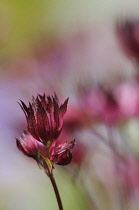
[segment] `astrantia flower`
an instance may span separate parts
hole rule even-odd
[[[67,108],[68,99],[61,105],[59,105],[59,103],[58,99],[56,95],[51,97],[49,95],[46,99],[45,94],[43,96],[39,95],[38,95],[35,100],[34,96],[33,99],[32,105],[31,103],[29,103],[29,107],[26,106],[22,100],[20,105],[24,112],[27,120],[28,126],[28,130],[33,137],[39,141],[45,144],[50,141],[51,142],[59,137],[60,134],[62,129],[63,122],[63,118],[66,112]]]
[[[66,165],[70,163],[72,159],[72,152],[71,152],[75,144],[75,140],[74,140],[70,142],[65,142],[62,144],[57,145],[55,140],[54,142],[53,142],[49,150],[50,154],[50,160],[54,163],[60,165]]]
[[[70,163],[72,159],[72,150],[75,144],[75,140],[70,142],[65,142],[61,144],[57,144],[57,139],[61,132],[63,124],[63,118],[67,108],[68,99],[61,105],[59,105],[58,99],[56,96],[52,97],[48,96],[46,101],[45,93],[43,96],[40,95],[35,98],[33,96],[33,103],[29,103],[29,107],[27,107],[22,100],[20,105],[24,112],[27,120],[28,126],[28,132],[24,131],[22,135],[16,140],[18,149],[26,155],[35,159],[39,165],[43,167],[48,176],[50,176],[53,168],[53,164],[66,165]]]

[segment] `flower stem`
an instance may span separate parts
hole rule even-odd
[[[52,172],[49,176],[54,190],[57,201],[59,208],[59,210],[64,210],[63,207],[62,203],[58,189],[53,175]]]

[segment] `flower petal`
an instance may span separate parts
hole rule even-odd
[[[31,134],[25,131],[23,133],[19,139],[16,139],[17,146],[20,151],[21,151],[26,155],[30,157],[33,157],[35,160],[39,154],[39,153],[43,155],[44,156],[46,156],[46,149],[45,145],[44,145],[40,142],[35,139]]]

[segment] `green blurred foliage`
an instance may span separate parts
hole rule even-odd
[[[19,1],[15,0],[5,0],[2,2],[1,0],[0,4],[0,8],[1,24],[0,33],[2,34],[0,37],[1,51],[0,49],[1,55],[11,55],[11,53],[15,53],[20,49],[24,49],[36,39],[40,30],[41,14],[42,1],[34,0],[30,0],[26,1],[22,0]]]
[[[61,34],[69,34],[73,32],[71,31],[78,30],[81,21],[83,25],[86,25],[86,19],[92,21],[92,5],[95,2],[90,0],[86,2],[82,1],[59,1],[51,0],[53,1],[37,0],[23,0],[19,1],[15,0],[1,0],[0,3],[0,46],[1,44],[0,53],[0,58],[7,56],[13,56],[13,55],[17,56],[20,51],[25,51],[35,43],[39,39],[45,36],[47,39],[47,36],[51,37],[51,33],[56,36],[60,33]]]

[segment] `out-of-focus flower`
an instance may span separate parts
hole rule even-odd
[[[72,159],[72,150],[75,144],[75,140],[69,142],[65,142],[61,144],[58,144],[56,139],[58,138],[61,132],[63,124],[63,117],[66,111],[67,107],[68,99],[60,106],[59,105],[58,99],[56,96],[52,97],[48,96],[46,102],[45,93],[43,96],[39,95],[36,99],[33,96],[33,104],[29,103],[29,108],[21,101],[21,106],[24,112],[27,119],[28,127],[29,132],[24,131],[24,133],[16,140],[18,149],[22,151],[26,155],[35,159],[38,163],[40,165],[44,168],[48,176],[51,174],[53,168],[53,164],[66,165],[70,163]]]
[[[77,167],[79,167],[83,164],[85,160],[89,150],[86,145],[80,142],[76,145],[74,152],[73,150],[73,159],[72,163]]]
[[[68,110],[68,111],[65,117],[64,126],[64,132],[66,129],[66,133],[68,130],[69,134],[70,134],[70,133],[83,127],[83,126],[86,121],[87,120],[85,120],[87,116],[86,115],[86,111],[77,105],[72,104]]]
[[[115,93],[118,103],[120,107],[121,111],[125,117],[125,118],[130,119],[132,117],[137,117],[139,114],[139,93],[138,95],[139,89],[139,83],[138,81],[134,79],[135,80],[125,81],[117,85],[115,89]]]
[[[98,87],[92,86],[84,91],[80,92],[79,97],[80,102],[82,111],[82,113],[85,112],[84,115],[84,122],[81,123],[87,126],[88,122],[94,123],[101,122],[99,123],[104,123],[108,125],[117,125],[131,119],[131,118],[138,117],[139,115],[139,93],[138,95],[139,88],[139,84],[138,77],[133,78],[135,79],[130,80],[122,81],[110,88],[108,88],[97,86]]]
[[[128,20],[120,24],[118,24],[117,29],[118,38],[119,38],[121,45],[124,51],[127,56],[135,58],[138,62],[139,60],[139,21],[135,20]]]
[[[102,112],[99,113],[99,116],[100,120],[101,120],[110,125],[116,124],[119,123],[124,120],[124,118],[123,113],[122,113],[118,102],[113,92],[111,91],[113,90],[108,91],[110,90],[103,90],[104,95],[105,99],[105,101]]]
[[[94,122],[94,121],[98,122],[102,122],[111,125],[113,125],[122,121],[123,120],[123,116],[119,106],[117,98],[115,96],[113,89],[105,89],[101,87],[92,87],[86,91],[85,94],[81,95],[81,101],[84,108],[86,105],[85,111],[86,109],[86,116],[88,116],[88,120],[86,121]]]
[[[38,95],[35,100],[34,96],[33,99],[32,105],[31,103],[29,103],[29,107],[26,106],[22,100],[20,105],[24,112],[27,120],[28,125],[28,129],[32,136],[39,141],[45,144],[50,141],[52,142],[53,140],[57,139],[61,132],[63,123],[63,118],[66,112],[67,108],[68,99],[61,105],[59,105],[59,103],[58,99],[56,95],[53,97],[48,96],[46,101],[45,93],[43,96],[39,95]]]

